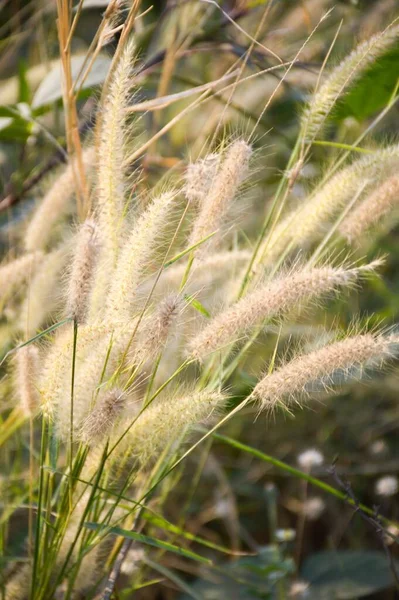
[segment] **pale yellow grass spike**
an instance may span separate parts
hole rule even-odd
[[[381,263],[377,262],[362,267],[352,268],[326,266],[315,268],[304,267],[281,276],[252,292],[222,312],[209,323],[206,328],[190,341],[189,346],[190,354],[198,360],[204,360],[208,354],[235,342],[240,338],[247,335],[255,326],[260,324],[267,319],[284,316],[302,303],[314,300],[341,287],[349,286],[361,276],[375,269]]]
[[[49,418],[53,418],[61,401],[67,396],[70,400],[70,387],[73,351],[73,329],[70,323],[66,328],[58,332],[52,344],[49,348],[45,356],[39,379],[39,386],[41,405],[41,409],[44,415]],[[93,347],[98,348],[105,336],[112,333],[112,329],[109,325],[105,324],[101,326],[91,326],[84,325],[78,328],[76,363],[79,366]]]
[[[157,356],[163,349],[168,339],[172,327],[175,322],[182,305],[181,297],[177,294],[171,294],[160,302],[155,311],[143,320],[138,340],[132,351],[132,358],[136,364],[146,361]]]
[[[40,252],[32,252],[10,261],[0,266],[0,302],[4,301],[35,273],[39,265],[43,258],[43,254]]]
[[[340,233],[352,244],[360,244],[365,236],[371,228],[383,220],[383,218],[391,212],[394,207],[399,205],[399,175],[394,175],[367,195],[365,199],[349,213],[349,214],[343,221],[339,229]]]
[[[176,194],[172,192],[166,192],[154,198],[147,208],[137,220],[129,236],[123,246],[115,271],[112,276],[110,291],[108,295],[105,318],[114,323],[128,322],[131,317],[131,307],[136,296],[138,287],[149,262],[153,257],[162,236],[168,226],[168,218],[173,208]]]
[[[166,448],[169,443],[178,439],[186,430],[190,430],[194,425],[209,420],[216,412],[224,407],[226,399],[222,393],[202,391],[203,392],[193,392],[182,397],[174,397],[161,400],[148,406],[139,416],[127,434],[126,439],[121,446],[121,450],[128,448],[131,456],[138,459],[143,464],[155,457]]]
[[[221,156],[217,153],[212,153],[188,165],[184,177],[184,186],[183,190],[186,197],[190,202],[200,204],[204,202],[212,186],[220,164]]]
[[[66,299],[66,311],[68,316],[73,318],[77,323],[81,324],[85,321],[88,309],[88,301],[91,288],[94,270],[98,256],[98,251],[97,228],[96,224],[92,219],[88,219],[82,224],[78,230],[74,240],[74,250],[68,284]]]
[[[84,421],[78,434],[78,437],[88,444],[92,445],[96,445],[105,440],[113,429],[124,410],[126,402],[126,395],[119,388],[114,388],[104,393],[98,401],[96,405]]]
[[[196,261],[190,271],[190,276],[185,289],[197,289],[213,285],[222,280],[228,280],[231,275],[235,273],[250,260],[252,253],[250,250],[231,250],[233,251],[214,252],[206,256],[200,261]],[[184,260],[176,263],[163,271],[154,291],[156,297],[163,294],[178,290],[180,285],[187,270],[188,261]],[[140,291],[145,293],[150,290],[153,284],[152,279],[141,286]]]
[[[289,247],[293,250],[311,241],[323,233],[325,225],[358,193],[363,189],[375,184],[380,180],[395,173],[399,165],[399,145],[393,145],[362,157],[335,174],[331,179],[302,202],[298,208],[293,210],[275,226],[270,237],[266,238],[259,253],[259,262],[266,264],[272,264]]]
[[[326,385],[331,382],[327,380],[338,370],[348,371],[351,367],[363,367],[372,361],[379,364],[393,355],[392,345],[397,339],[369,333],[349,337],[341,341],[335,342],[309,353],[297,357],[261,380],[254,388],[253,397],[260,401],[262,409],[271,410],[282,404],[288,408],[302,396],[307,394],[307,385],[317,382]]]
[[[339,97],[352,82],[362,74],[397,42],[399,35],[399,25],[393,25],[360,44],[329,74],[324,82],[313,96],[302,118],[302,128],[306,141],[311,141],[320,134],[326,119]]]
[[[65,265],[67,257],[67,252],[65,247],[60,248],[44,256],[40,268],[37,269],[29,284],[27,295],[22,305],[19,320],[20,330],[26,334],[27,338],[31,338],[37,333],[53,311],[57,309],[61,300],[60,287],[61,273]]]
[[[204,198],[197,217],[194,222],[188,245],[189,246],[196,244],[205,238],[210,234],[219,230],[222,224],[230,204],[238,192],[240,185],[248,174],[249,162],[252,151],[250,146],[244,140],[237,140],[231,144],[227,150],[224,158],[214,178],[208,194]],[[212,246],[212,239],[202,245],[197,251],[201,256],[207,253]]]
[[[16,354],[16,384],[22,410],[27,417],[34,416],[39,408],[39,395],[37,387],[37,380],[39,369],[39,349],[35,346],[31,344],[19,349]]]
[[[66,214],[71,211],[72,205],[72,201],[75,191],[76,165],[71,161],[58,178],[53,183],[34,213],[28,225],[24,238],[25,247],[28,252],[46,249],[57,226]],[[82,155],[84,167],[87,173],[93,166],[95,161],[95,151],[94,147],[89,147],[84,150]]]
[[[124,49],[115,70],[103,108],[97,158],[97,214],[100,230],[103,236],[106,247],[103,252],[110,257],[111,265],[116,265],[120,241],[120,235],[126,199],[125,194],[126,181],[123,167],[125,159],[126,111],[130,95],[132,70],[134,59],[134,44],[130,41]]]

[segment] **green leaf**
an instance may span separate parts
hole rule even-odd
[[[192,560],[205,564],[212,565],[212,561],[194,552],[187,550],[165,541],[155,538],[117,527],[113,527],[108,530],[108,533],[121,536],[130,539],[164,550],[171,552]],[[105,528],[100,524],[88,522],[84,525],[91,530],[102,530]]]
[[[18,102],[23,103],[29,104],[31,97],[30,86],[27,77],[27,65],[25,60],[21,59],[20,58],[18,68],[18,85],[19,83]]]
[[[276,599],[276,583],[284,579],[295,571],[295,565],[291,559],[284,559],[278,547],[270,545],[260,548],[257,555],[238,559],[227,563],[220,563],[209,575],[209,581],[199,579],[191,588],[204,600],[218,600],[230,598],[236,598],[242,600]],[[182,596],[180,600],[188,600],[188,594]]]
[[[206,317],[211,319],[211,316],[207,309],[203,306],[201,302],[193,296],[185,295],[184,294],[184,298],[188,304],[190,304],[194,308],[200,313]]]
[[[182,529],[170,522],[160,515],[144,511],[142,516],[145,520],[153,525],[176,535],[179,535],[187,539],[195,542],[215,550],[228,554],[233,554],[229,549],[219,545],[213,543],[203,538],[201,538]]]
[[[390,587],[394,584],[394,578],[387,558],[384,552],[372,551],[351,551],[324,551],[310,556],[305,562],[301,570],[301,578],[310,584],[306,597],[312,600],[320,599],[349,600],[364,597]]]
[[[62,97],[63,80],[61,62],[60,62],[48,73],[39,86],[34,95],[31,107],[36,108],[52,103],[61,99]],[[86,89],[103,83],[109,69],[112,60],[106,56],[98,56],[94,62],[88,75],[81,89]],[[75,81],[79,74],[85,59],[85,55],[73,56],[71,62],[72,79]]]
[[[198,242],[189,247],[176,255],[171,259],[165,263],[164,268],[165,269],[167,268],[180,259],[204,243],[216,234],[217,232],[215,231],[205,237]]]
[[[399,48],[397,47],[389,51],[382,57],[356,81],[350,89],[337,104],[332,116],[332,120],[339,121],[351,116],[359,120],[363,120],[380,110],[388,104],[399,78]]]
[[[186,592],[187,595],[195,600],[202,600],[202,596],[201,596],[189,585],[180,577],[173,571],[145,557],[144,561],[149,567],[158,572],[168,579],[176,584],[181,590]]]

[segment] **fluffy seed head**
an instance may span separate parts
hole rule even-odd
[[[130,320],[131,307],[137,293],[137,289],[143,274],[156,249],[161,236],[168,224],[168,217],[173,207],[175,194],[171,192],[166,192],[153,199],[148,207],[138,219],[122,249],[113,278],[108,299],[106,315],[112,322],[125,322]]]
[[[25,282],[34,274],[43,257],[42,252],[34,252],[24,255],[0,266],[0,302],[3,302]]]
[[[309,583],[305,581],[297,580],[291,584],[288,594],[289,598],[296,598],[297,600],[302,599],[300,598],[306,599],[310,585]]]
[[[298,397],[309,396],[309,385],[319,383],[326,387],[335,372],[340,371],[348,372],[351,368],[372,365],[379,365],[386,359],[392,356],[395,338],[369,333],[352,336],[330,344],[307,354],[301,355],[284,365],[262,379],[255,387],[252,395],[261,402],[262,409],[272,410],[282,403],[287,408],[292,404],[298,401]]]
[[[61,300],[59,292],[61,277],[61,273],[65,265],[67,254],[64,246],[43,257],[40,268],[36,270],[34,275],[29,283],[29,290],[21,308],[20,316],[19,320],[21,331],[25,332],[28,338],[33,337],[57,309]]]
[[[187,199],[194,203],[203,203],[213,184],[220,162],[220,154],[216,153],[211,153],[204,158],[188,165],[185,175],[184,193]]]
[[[305,515],[308,520],[313,521],[319,519],[325,510],[326,506],[324,500],[320,497],[311,497],[306,500],[303,504],[302,509],[303,514]]]
[[[393,175],[384,183],[371,192],[345,219],[340,226],[340,233],[346,238],[349,243],[358,243],[371,227],[375,225],[379,222],[392,210],[394,206],[399,204],[399,176]]]
[[[71,210],[71,200],[75,192],[75,174],[76,164],[72,161],[55,181],[47,192],[34,214],[27,228],[25,235],[25,247],[28,252],[46,249],[53,234],[56,229],[55,225]],[[92,168],[95,160],[95,150],[93,146],[83,150],[82,159],[85,170],[88,171]]]
[[[98,401],[96,405],[85,420],[81,429],[80,436],[82,440],[89,444],[95,444],[100,442],[107,437],[121,415],[125,407],[126,401],[126,395],[119,389],[112,389],[106,393]]]
[[[374,269],[376,265],[372,264],[363,267],[348,269],[344,267],[336,268],[329,266],[314,268],[305,267],[297,271],[284,275],[252,292],[212,320],[205,329],[201,332],[190,342],[189,347],[192,355],[201,360],[208,354],[226,345],[236,341],[240,336],[247,335],[253,327],[263,321],[277,316],[281,317],[303,302],[315,299],[342,286],[350,285],[361,275]]]
[[[375,185],[381,180],[392,175],[397,171],[399,162],[399,145],[393,145],[362,157],[337,173],[321,187],[309,196],[298,208],[291,211],[274,229],[269,239],[265,240],[259,253],[259,262],[271,264],[289,247],[293,250],[310,242],[322,233],[323,229],[340,210],[359,193],[370,185]]]
[[[250,157],[252,152],[251,148],[247,143],[242,140],[236,140],[229,148],[214,178],[210,189],[203,202],[196,220],[195,220],[189,242],[189,246],[193,245],[199,242],[208,235],[218,230],[222,223],[229,205],[234,198],[238,190],[240,185],[247,175]],[[200,247],[200,255],[205,254],[211,246],[211,239]]]
[[[109,257],[113,266],[116,262],[119,246],[120,234],[125,204],[125,182],[123,165],[125,160],[125,152],[124,145],[126,126],[126,110],[130,94],[134,49],[133,43],[129,42],[126,46],[115,69],[103,107],[97,160],[98,164],[97,214],[100,230],[107,244],[104,255]]]
[[[37,387],[37,379],[39,368],[39,349],[31,344],[22,347],[16,352],[17,368],[17,390],[19,395],[21,408],[26,416],[31,416],[36,414],[39,406],[39,395]]]
[[[172,294],[161,301],[154,314],[150,315],[143,324],[141,336],[136,348],[134,350],[134,354],[136,359],[143,361],[155,356],[162,350],[165,345],[172,326],[175,320],[181,305],[181,297],[177,294]]]
[[[388,497],[396,495],[398,491],[399,487],[399,483],[397,477],[393,476],[384,476],[377,480],[375,487],[376,494],[381,496]]]
[[[163,400],[148,406],[137,419],[126,436],[128,445],[131,455],[139,460],[143,464],[157,455],[171,443],[179,439],[184,432],[188,431],[196,424],[209,420],[214,412],[224,406],[225,398],[221,393],[201,391],[203,392],[195,392],[179,398],[175,397]]]
[[[377,34],[357,46],[330,74],[320,88],[313,97],[308,108],[305,112],[302,121],[302,126],[303,132],[307,141],[312,141],[321,131],[327,117],[338,99],[347,87],[392,46],[397,41],[399,33],[399,26],[391,26],[384,31]]]
[[[324,462],[324,457],[322,453],[318,450],[314,448],[306,450],[299,454],[297,458],[297,461],[300,467],[305,470],[311,470],[315,466],[321,466]]]
[[[92,219],[85,221],[80,228],[76,237],[74,255],[68,284],[67,303],[67,314],[72,317],[79,323],[84,323],[87,310],[87,303],[92,281],[93,272],[98,254],[98,246],[96,236],[96,225]]]

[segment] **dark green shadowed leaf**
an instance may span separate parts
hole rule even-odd
[[[365,597],[390,587],[394,584],[394,577],[385,553],[376,551],[346,551],[326,551],[315,554],[306,559],[301,570],[301,579],[309,583],[309,588],[306,593],[306,598],[313,600],[350,600]]]

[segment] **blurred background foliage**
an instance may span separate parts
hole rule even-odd
[[[234,64],[243,69],[240,79],[255,75],[234,90],[219,93],[216,85],[211,99],[191,112],[150,147],[143,161],[133,166],[142,168],[140,185],[146,187],[182,169],[211,140],[217,123],[222,122],[217,138],[236,132],[249,133],[256,123],[256,185],[241,208],[241,227],[251,235],[258,228],[295,143],[301,107],[316,83],[324,59],[338,31],[328,64],[335,65],[356,43],[387,26],[397,15],[396,0],[280,0],[268,3],[263,0],[204,2],[174,1],[143,2],[134,33],[138,56],[131,105],[176,93],[219,79]],[[187,598],[264,598],[305,597],[310,599],[399,598],[386,552],[399,559],[398,549],[382,536],[376,519],[366,520],[343,500],[333,498],[289,473],[219,439],[199,451],[186,469],[172,477],[165,512],[173,523],[185,521],[188,531],[237,550],[248,549],[256,555],[221,562],[219,573],[211,573],[210,582],[196,581],[200,568],[189,569],[179,556],[171,554],[163,558],[164,569],[181,569],[191,582]],[[0,0],[0,103],[0,241],[3,254],[15,251],[23,223],[50,177],[66,157],[55,2],[48,0]],[[279,414],[270,420],[249,414],[231,422],[224,433],[295,467],[300,453],[311,446],[324,454],[324,461],[311,474],[371,507],[381,503],[381,512],[392,520],[399,519],[399,504],[395,495],[381,500],[374,491],[377,478],[399,473],[399,416],[397,374],[394,370],[370,382],[362,383],[291,417]],[[399,77],[399,48],[394,49],[369,70],[335,108],[322,143],[314,145],[310,159],[292,191],[290,202],[298,203],[340,151],[328,143],[351,144],[365,131],[397,92]],[[388,255],[381,280],[368,283],[359,294],[330,302],[328,314],[304,316],[300,325],[305,335],[316,327],[347,326],[354,311],[388,325],[396,323],[399,310],[399,240],[396,228],[374,241],[367,239],[356,257]],[[111,37],[103,47],[79,93],[79,125],[83,136],[90,136],[95,123],[99,95],[116,43]],[[85,0],[73,40],[73,71],[77,76],[106,9],[107,0]],[[187,96],[157,111],[140,112],[134,135],[145,140],[179,114],[194,96]],[[396,102],[365,140],[369,148],[398,138],[399,110]],[[322,17],[331,8],[329,16],[320,25],[281,86],[282,70],[261,74],[276,62],[273,53],[285,61],[291,60]],[[254,351],[231,383],[238,399],[253,382],[254,365],[263,359]],[[177,597],[172,578],[169,591],[154,585],[138,590],[137,598]],[[317,495],[320,508],[304,516],[304,505]],[[255,33],[263,46],[255,45],[248,60],[243,58]],[[16,529],[15,550],[17,554],[19,513],[15,513],[10,525]],[[19,459],[14,452],[6,450],[5,464]],[[281,578],[293,582],[292,588],[275,586]],[[189,501],[183,492],[195,473]],[[282,331],[282,345],[295,332]],[[267,7],[267,15],[260,33],[256,31]],[[299,580],[312,584],[301,589]],[[263,115],[262,110],[270,99],[270,106]],[[350,490],[341,480],[350,481]]]

